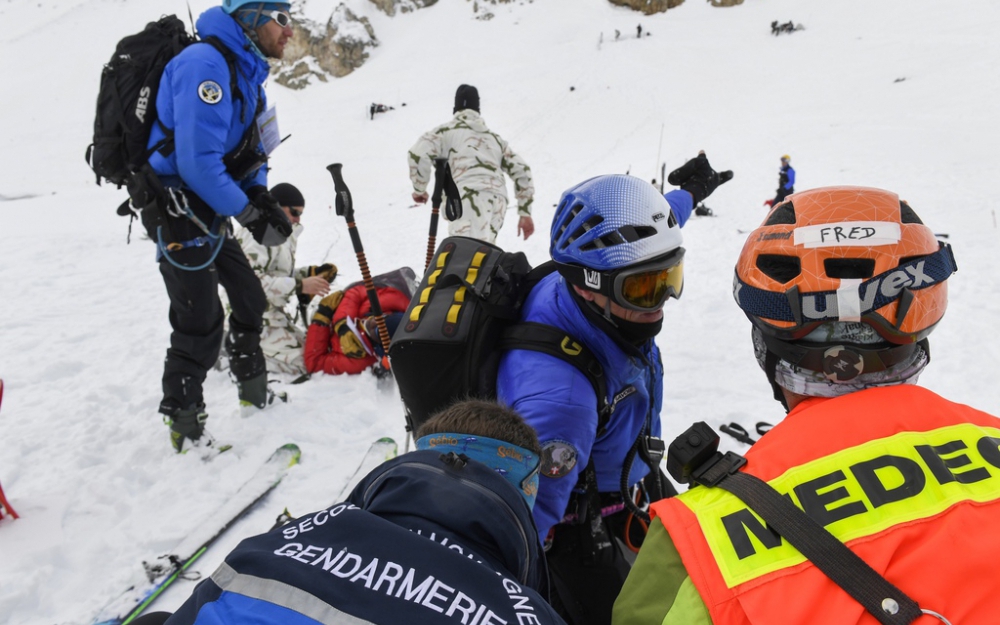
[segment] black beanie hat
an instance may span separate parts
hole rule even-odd
[[[480,103],[478,91],[475,87],[463,84],[458,87],[455,96],[455,100],[453,112],[456,113],[465,109],[470,109],[480,112]]]
[[[300,191],[294,186],[288,183],[280,183],[271,188],[270,193],[278,202],[282,207],[304,207],[305,203],[304,198]]]

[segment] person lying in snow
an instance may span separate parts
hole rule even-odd
[[[323,298],[313,317],[306,335],[304,358],[306,369],[309,373],[322,372],[329,374],[357,374],[378,362],[385,356],[364,283],[356,283],[343,291],[337,291]],[[392,273],[373,278],[379,303],[386,316],[386,324],[391,336],[407,308],[413,293],[414,273],[410,268],[405,267]]]

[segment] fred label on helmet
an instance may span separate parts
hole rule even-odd
[[[901,236],[900,223],[887,222],[853,221],[842,223],[810,226],[795,228],[793,241],[795,245],[801,245],[807,248],[826,247],[845,245],[850,246],[866,246],[889,245],[899,243]]]

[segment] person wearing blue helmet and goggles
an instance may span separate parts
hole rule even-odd
[[[551,228],[550,254],[558,269],[534,286],[522,308],[520,320],[555,326],[585,345],[602,365],[608,395],[600,404],[590,381],[570,363],[542,352],[519,349],[508,350],[501,358],[497,381],[498,398],[521,414],[537,432],[542,448],[537,499],[533,513],[553,580],[553,606],[572,625],[610,623],[612,606],[634,559],[633,551],[642,541],[645,504],[676,493],[658,468],[664,445],[659,441],[663,370],[654,338],[662,328],[664,302],[682,294],[684,253],[680,229],[695,207],[733,174],[714,171],[703,152],[670,174],[669,182],[679,188],[662,195],[649,182],[626,175],[602,175],[568,188],[558,204]],[[610,409],[598,410],[606,402]]]

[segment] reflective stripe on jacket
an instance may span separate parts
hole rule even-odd
[[[946,616],[953,623],[984,623],[996,621],[995,597],[1000,589],[996,567],[1000,543],[1000,419],[963,405],[952,403],[919,386],[898,386],[865,390],[834,399],[806,399],[746,454],[748,462],[744,470],[770,483],[850,547],[874,569],[921,605]],[[802,623],[823,625],[874,624],[878,621],[796,550],[767,528],[738,498],[721,489],[696,487],[676,498],[660,501],[651,508],[666,528],[715,625]]]

